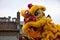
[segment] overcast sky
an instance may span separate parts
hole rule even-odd
[[[55,23],[59,23],[60,25],[60,0],[0,0],[0,17],[5,17],[3,16],[9,17],[7,16],[16,17],[16,14],[17,12],[22,10],[23,9],[27,9],[27,5],[30,3],[35,4],[33,5],[37,4],[40,5],[44,5],[46,8],[46,12],[45,10],[46,17],[49,13],[50,15],[52,18],[52,19]],[[21,15],[20,19],[21,17],[20,21],[23,21],[23,17]]]

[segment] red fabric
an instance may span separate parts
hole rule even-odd
[[[24,40],[21,36],[19,39],[20,40]]]

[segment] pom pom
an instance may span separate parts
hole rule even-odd
[[[28,17],[25,21],[25,23],[26,23],[30,21]]]
[[[33,5],[32,4],[28,4],[28,8],[30,9]]]
[[[29,10],[26,10],[25,13],[25,15],[29,14]]]
[[[36,21],[36,17],[33,17],[32,20],[35,21]]]

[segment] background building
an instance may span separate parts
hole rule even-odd
[[[16,18],[12,18],[12,21],[10,16],[6,17],[0,17],[0,40],[18,40],[19,39],[20,29],[20,14],[21,13],[17,12],[17,17]]]

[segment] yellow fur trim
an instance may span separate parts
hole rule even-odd
[[[25,10],[21,10],[21,12],[20,12],[23,17],[25,16],[24,11],[25,13]]]
[[[46,10],[45,6],[40,5],[39,8],[40,10],[45,11]]]
[[[33,16],[34,14],[39,8],[39,6],[37,5],[35,5],[32,7],[31,8],[29,11]]]
[[[25,33],[27,29],[31,26],[38,28],[45,24],[46,22],[46,18],[44,17],[40,20],[35,22],[33,21],[29,22],[24,25],[23,24],[22,31]]]

